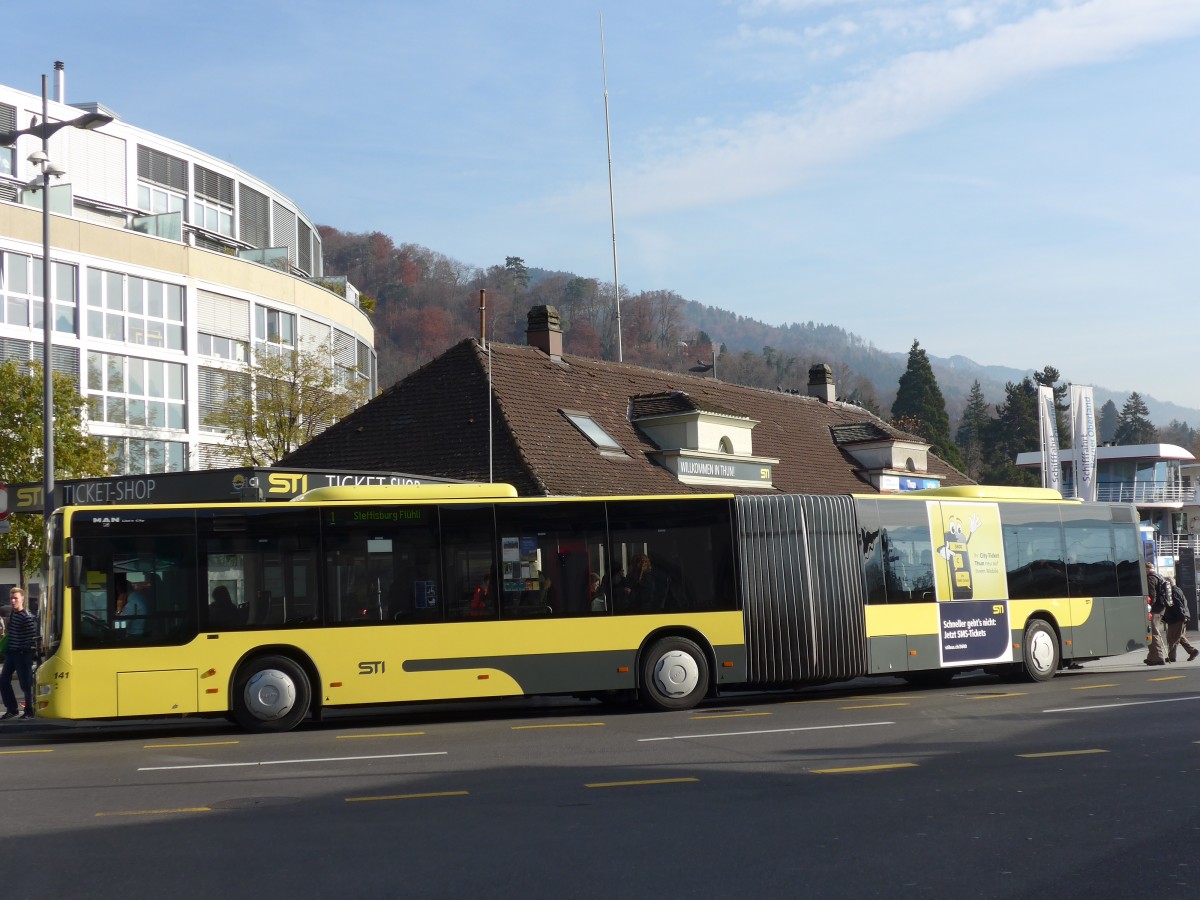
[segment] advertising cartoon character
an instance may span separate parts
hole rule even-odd
[[[940,556],[949,563],[952,600],[968,600],[973,598],[973,587],[971,565],[968,547],[971,537],[978,529],[982,523],[977,515],[972,514],[969,521],[969,532],[964,532],[962,520],[957,516],[951,515],[947,522],[947,530],[944,534],[944,543],[937,551]]]

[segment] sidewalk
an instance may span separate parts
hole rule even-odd
[[[1173,670],[1180,668],[1195,668],[1200,669],[1200,656],[1193,662],[1187,662],[1187,653],[1179,647],[1178,662],[1159,667],[1145,665],[1144,661],[1147,655],[1147,648],[1143,648],[1120,655],[1109,657],[1082,663],[1082,670],[1105,671],[1146,670],[1146,671]]]

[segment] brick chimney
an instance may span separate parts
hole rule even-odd
[[[539,305],[531,308],[527,316],[527,344],[544,352],[554,361],[560,361],[563,348],[563,338],[558,310],[553,306]]]
[[[809,370],[808,386],[807,391],[808,395],[816,398],[825,402],[833,402],[836,398],[836,390],[831,367],[826,363],[812,365]]]

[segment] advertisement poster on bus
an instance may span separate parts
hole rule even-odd
[[[943,501],[928,503],[928,513],[934,544],[934,573],[939,612],[941,657],[943,665],[981,664],[1008,661],[1013,658],[1007,597],[1008,593],[999,509],[996,504]]]

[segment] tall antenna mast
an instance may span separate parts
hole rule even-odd
[[[618,271],[616,234],[615,225],[615,208],[613,187],[611,138],[610,127],[603,26],[603,17],[601,12],[600,17],[600,29],[602,60],[602,75],[608,161],[608,172],[610,207],[610,217],[612,229],[614,283],[615,301],[617,362],[623,362],[622,335],[620,301],[620,291]]]

